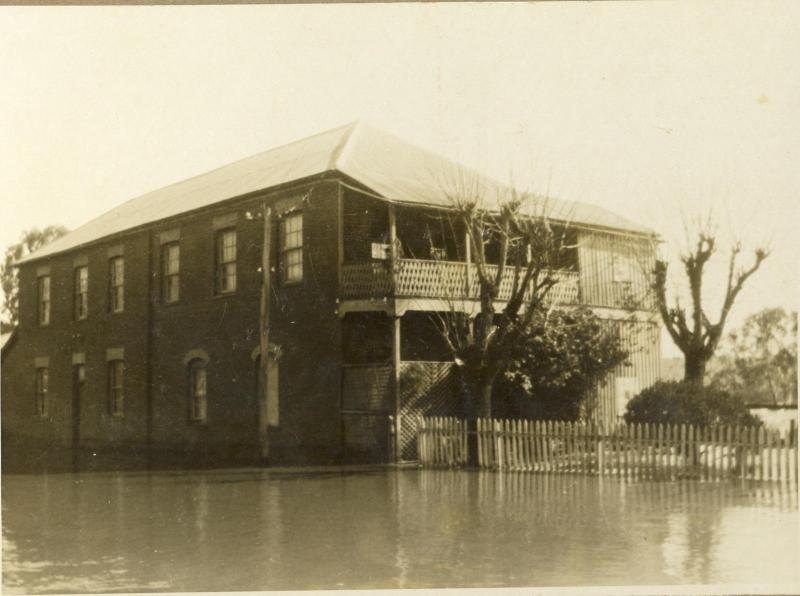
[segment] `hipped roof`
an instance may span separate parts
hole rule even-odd
[[[386,200],[391,202],[445,207],[452,205],[447,194],[467,186],[484,193],[488,208],[509,189],[486,176],[361,122],[355,122],[240,160],[186,180],[156,190],[123,203],[19,261],[23,263],[72,249],[115,234],[226,200],[322,174],[339,172],[358,182]],[[575,223],[643,234],[654,234],[651,230],[598,206],[556,199],[547,199],[547,210],[550,217]]]

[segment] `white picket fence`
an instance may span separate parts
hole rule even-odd
[[[597,424],[544,421],[478,419],[477,424],[478,466],[487,469],[551,473],[576,473],[659,479],[695,478],[717,480],[734,477],[745,479],[797,483],[797,432],[795,427],[783,433],[761,427],[724,426],[695,427],[690,425],[619,424],[607,429]],[[467,421],[449,417],[426,417],[418,419],[418,461],[424,466],[461,466],[467,463]]]

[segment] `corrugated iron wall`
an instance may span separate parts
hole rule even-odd
[[[636,378],[639,390],[643,389],[655,383],[660,374],[660,328],[657,322],[628,321],[624,320],[607,320],[606,324],[617,327],[624,346],[629,352],[629,364],[619,366],[609,374],[604,385],[597,388],[594,396],[589,399],[587,405],[589,418],[596,422],[607,424],[612,424],[618,421],[617,412],[617,378]]]
[[[655,316],[649,321],[633,320],[633,312],[637,310],[640,320],[642,314],[649,312],[653,313],[654,305],[650,284],[655,263],[655,246],[651,239],[581,230],[578,234],[578,252],[581,292],[580,303],[592,306],[618,309],[619,319],[608,319],[606,324],[616,327],[625,347],[630,353],[628,366],[621,366],[608,375],[606,383],[598,388],[587,405],[587,414],[593,420],[607,424],[615,423],[617,419],[618,378],[635,379],[632,383],[640,389],[644,389],[656,381],[660,373],[660,328]]]
[[[579,270],[581,274],[581,303],[594,306],[619,307],[634,306],[638,308],[651,309],[653,304],[651,296],[649,280],[655,264],[655,247],[649,240],[619,235],[605,234],[594,232],[580,231],[578,235],[578,248]],[[615,260],[617,273],[628,265],[631,280],[625,281],[615,274]]]

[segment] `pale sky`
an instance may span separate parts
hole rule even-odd
[[[14,242],[25,228],[57,223],[73,228],[129,198],[263,150],[358,119],[483,170],[497,178],[563,198],[599,204],[657,230],[669,244],[682,240],[682,217],[714,210],[726,245],[731,230],[748,248],[768,239],[774,252],[740,297],[732,323],[765,306],[794,306],[797,300],[798,194],[800,187],[800,2],[749,2],[346,5],[150,7],[28,7],[0,9],[0,169],[4,195],[0,247]]]

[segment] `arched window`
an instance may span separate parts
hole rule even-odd
[[[189,418],[191,422],[201,423],[206,421],[207,405],[207,370],[206,361],[202,359],[197,358],[190,361],[188,365],[189,377]]]

